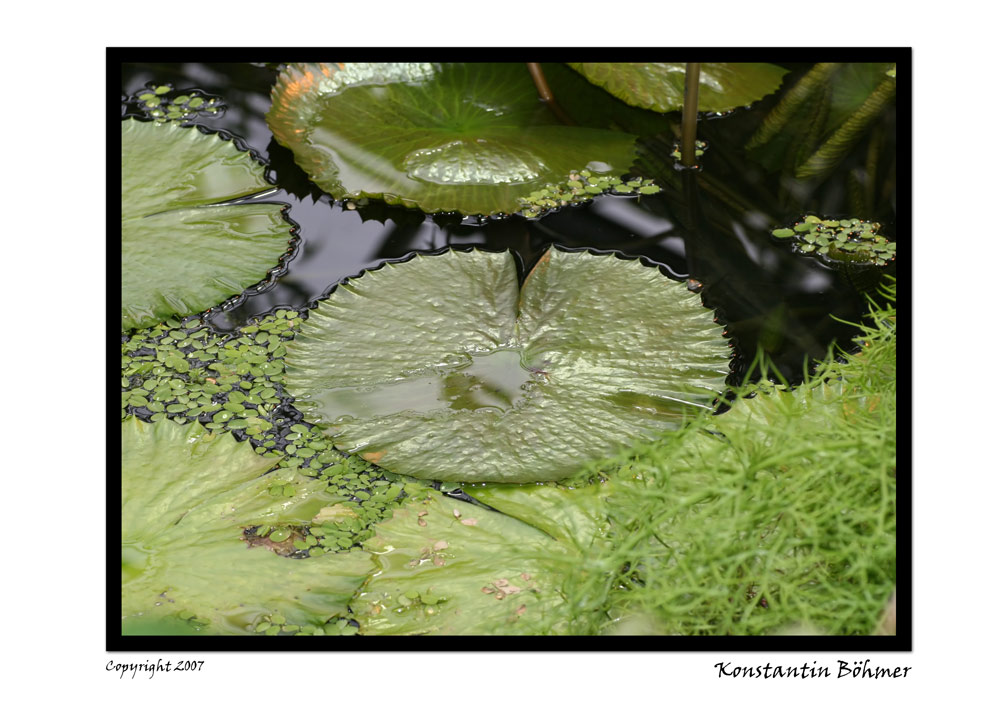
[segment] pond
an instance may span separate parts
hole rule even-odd
[[[325,99],[323,110],[335,111],[337,96],[355,95],[319,158],[292,144],[271,101],[296,104],[302,77],[284,65],[187,63],[122,65],[123,148],[161,149],[125,133],[139,123],[224,139],[265,165],[260,193],[214,209],[255,209],[253,218],[272,223],[278,252],[257,283],[200,307],[123,323],[123,527],[136,524],[123,539],[123,634],[326,634],[562,632],[635,628],[701,633],[766,632],[791,619],[716,615],[678,629],[650,609],[627,611],[611,595],[629,583],[650,584],[620,541],[633,521],[645,497],[618,476],[652,475],[664,457],[682,461],[701,441],[675,446],[699,430],[726,437],[698,408],[732,419],[768,361],[771,378],[796,385],[831,372],[891,335],[896,231],[895,63],[763,65],[777,78],[746,104],[703,111],[696,130],[703,147],[696,170],[679,165],[680,110],[654,111],[630,105],[583,67],[542,64],[558,105],[542,107],[548,142],[562,146],[566,129],[606,131],[587,148],[615,160],[621,135],[635,136],[615,185],[585,191],[606,165],[597,157],[562,170],[576,203],[524,213],[466,214],[438,208],[449,179],[435,163],[457,149],[466,184],[478,183],[496,155],[478,156],[460,141],[410,151],[406,168],[422,186],[408,206],[369,196],[331,197],[332,186],[299,165],[336,156],[344,184],[361,171],[351,156],[412,100],[430,113],[457,96],[498,94],[487,114],[517,113],[516,101],[491,85],[536,91],[525,65],[459,65],[442,70],[433,89],[410,67],[404,81],[366,79]],[[719,343],[688,345],[720,359],[685,362],[691,382],[648,385],[627,382],[639,375],[665,380],[674,374],[658,367],[676,355],[650,339],[715,325]],[[607,587],[582,625],[563,606],[593,586],[559,584],[571,571],[582,541],[594,545]],[[744,602],[777,614],[795,601],[744,566],[732,566]],[[128,479],[129,469],[155,469],[163,453],[190,458],[184,494]],[[223,605],[209,599],[218,563],[243,562],[250,547],[250,580]],[[879,587],[894,582],[894,511],[879,518]],[[860,238],[892,249],[878,265],[831,257]],[[875,453],[880,498],[894,504],[894,444]],[[511,174],[492,183],[515,184],[540,169],[524,147]],[[494,602],[475,619],[460,620],[469,586]],[[634,443],[651,444],[629,464],[592,465]],[[486,557],[471,576],[445,577],[443,570],[467,557]],[[757,466],[749,478],[786,472],[810,456]],[[228,525],[208,522],[207,507],[224,500],[235,508]],[[861,618],[823,627],[824,631],[858,633],[885,595]],[[647,326],[682,300],[702,311]],[[485,341],[478,349],[443,340],[452,328]],[[572,341],[578,358],[547,353],[553,336]],[[885,314],[859,343],[859,326],[873,305]],[[283,586],[280,564],[296,560],[305,568]],[[728,76],[706,63],[705,94]],[[781,526],[762,505],[746,523]],[[431,347],[432,367],[399,363]],[[318,591],[314,601],[287,601],[293,588]],[[502,144],[513,132],[505,126],[478,142]],[[894,392],[891,411],[868,409],[894,432]],[[166,528],[180,507],[187,532]],[[139,181],[170,183],[154,166]],[[380,556],[380,581],[372,581],[372,556]],[[643,325],[619,330],[615,323],[635,317]],[[456,421],[468,412],[468,431],[456,432]],[[657,296],[659,281],[682,283]],[[573,328],[584,315],[604,323]],[[720,537],[748,529],[719,525]],[[418,288],[406,274],[426,270]],[[857,547],[852,534],[836,552]],[[560,293],[581,291],[556,307]],[[197,424],[207,436],[185,438]],[[660,449],[663,433],[680,432]],[[657,277],[638,287],[638,273]],[[692,563],[709,561],[691,548]],[[440,313],[423,323],[428,306]]]

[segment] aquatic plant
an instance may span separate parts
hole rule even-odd
[[[171,122],[162,124],[143,122],[130,118],[122,121],[122,330],[147,327],[174,315],[184,315],[206,310],[262,280],[289,248],[291,225],[283,217],[283,205],[268,203],[223,203],[270,189],[261,164],[231,141]]]
[[[176,91],[170,84],[158,85],[149,82],[145,88],[137,90],[126,101],[127,105],[137,108],[147,117],[157,123],[176,121],[182,123],[192,121],[199,118],[218,117],[224,113],[227,107],[221,97],[212,95],[196,89],[185,92]]]
[[[708,148],[707,143],[698,139],[695,144],[695,157],[701,157]],[[674,148],[671,153],[671,157],[680,162],[682,156],[681,151],[681,146],[679,141],[674,143]]]
[[[894,101],[896,84],[894,65],[882,63],[818,63],[797,82],[762,121],[745,146],[752,156],[770,169],[790,166],[797,178],[818,178],[830,173],[858,141],[869,135],[870,128]]]
[[[815,254],[835,263],[865,263],[883,266],[896,258],[896,243],[877,233],[881,224],[856,219],[823,219],[814,215],[806,215],[801,221],[797,222],[790,228],[779,228],[772,231],[773,237],[784,240],[789,239],[797,252]]]
[[[637,261],[552,248],[539,260],[519,290],[514,259],[509,253],[450,252],[385,266],[341,286],[311,314],[298,337],[288,345],[288,389],[309,422],[322,426],[338,446],[394,472],[434,480],[522,482],[557,479],[570,474],[584,461],[612,452],[616,447],[678,427],[693,411],[710,407],[728,374],[729,346],[698,295]]]
[[[895,581],[895,309],[876,310],[856,353],[828,360],[797,390],[783,390],[765,382],[739,388],[728,413],[711,415],[727,371],[728,346],[698,298],[638,261],[553,250],[518,291],[516,261],[506,254],[453,253],[390,264],[339,286],[316,310],[282,308],[222,334],[196,315],[257,283],[280,261],[280,248],[246,274],[247,286],[232,282],[193,305],[164,289],[128,324],[123,313],[122,372],[123,465],[122,634],[355,635],[404,634],[760,634],[804,630],[836,634],[882,632],[881,609]],[[533,219],[600,194],[654,194],[661,187],[615,163],[613,169],[580,169],[581,160],[513,199],[509,183],[483,185],[505,194],[504,209]],[[894,245],[858,218],[834,222],[813,216],[773,235],[793,240],[800,252],[884,265],[894,257]],[[622,104],[564,65],[546,67],[567,117],[610,128],[630,142],[629,126],[664,117]],[[391,94],[420,96],[435,80],[418,65],[331,65],[324,102],[360,89],[372,95],[387,75]],[[133,95],[131,103],[162,129],[196,118],[198,91],[176,92],[162,80]],[[139,183],[194,172],[160,159],[158,147],[131,165]],[[208,175],[220,166],[264,174],[252,154],[204,156]],[[198,217],[257,206],[238,195],[179,210]],[[524,413],[523,426],[505,437],[487,425],[462,431],[461,418],[508,418]],[[163,213],[155,203],[128,225],[137,243]],[[450,88],[436,107],[455,122],[470,108]],[[317,382],[299,363],[320,369],[330,355],[345,377]],[[555,450],[531,436],[523,451],[518,436],[525,432],[565,436]],[[667,380],[669,367],[686,368],[691,351],[698,355],[695,376]],[[563,124],[552,109],[538,104],[528,123]],[[393,274],[433,261],[412,287]],[[425,364],[423,342],[441,331],[447,340]],[[225,261],[232,251],[219,244],[223,257],[186,249],[196,260]],[[194,128],[185,130],[234,149],[242,145]],[[192,267],[172,264],[168,280],[181,284]],[[504,262],[503,267],[454,265],[471,257]],[[383,378],[355,378],[362,358]],[[373,420],[349,419],[358,406],[375,406]],[[431,405],[427,419],[405,412],[414,403]],[[390,453],[408,434],[414,444],[399,458]],[[471,160],[478,168],[495,162],[489,150]],[[624,385],[646,376],[655,382],[641,391]],[[279,596],[286,582],[309,595]],[[698,314],[673,320],[677,304]],[[450,346],[464,336],[478,341],[472,348]],[[824,111],[854,104],[835,96]],[[343,104],[396,109],[375,100]],[[607,389],[592,384],[615,368]],[[552,405],[531,412],[549,390]],[[676,186],[667,178],[660,181],[672,199]],[[416,204],[386,192],[388,203]],[[588,90],[559,93],[575,81]],[[285,249],[292,224],[282,220]],[[657,300],[661,285],[677,293]],[[615,369],[616,355],[633,362]]]
[[[351,602],[351,609],[365,635],[395,634],[533,634],[543,622],[554,632],[566,632],[574,610],[565,602],[561,590],[565,562],[586,563],[587,545],[577,543],[576,532],[588,543],[600,537],[604,494],[596,487],[576,495],[569,514],[562,509],[565,491],[548,486],[524,487],[501,485],[516,496],[537,487],[534,499],[538,513],[525,522],[506,510],[500,512],[431,494],[411,500],[389,520],[377,525],[374,537],[365,543],[378,567]],[[565,521],[586,518],[582,530]],[[546,525],[537,528],[538,520],[545,520],[548,513]],[[537,508],[543,497],[548,505]]]
[[[658,193],[662,190],[650,179],[624,179],[608,176],[598,176],[585,169],[570,173],[564,182],[548,184],[524,197],[520,197],[521,215],[530,218],[540,217],[556,209],[572,204],[584,203],[599,195],[609,193],[619,195],[649,195]]]
[[[578,71],[591,82],[631,105],[663,113],[679,110],[684,106],[685,63],[640,63],[616,62],[612,63],[569,63],[570,67]],[[722,113],[751,104],[778,89],[787,70],[773,64],[740,62],[736,63],[700,63],[698,111]]]
[[[280,540],[272,533],[272,542],[250,542],[259,537],[252,532],[263,525],[309,524],[328,502],[327,485],[320,480],[305,480],[293,470],[276,469],[264,475],[273,462],[260,457],[228,435],[215,435],[196,425],[180,426],[168,422],[144,423],[132,418],[122,424],[122,629],[128,633],[132,620],[193,623],[195,628],[213,633],[248,633],[262,615],[280,611],[294,625],[319,627],[332,616],[346,614],[348,601],[371,567],[368,555],[357,550],[349,554],[321,554],[300,562],[280,555]]]
[[[375,197],[428,212],[452,211],[483,215],[517,212],[520,198],[582,166],[596,174],[620,175],[628,170],[634,157],[634,136],[626,133],[561,124],[539,100],[524,64],[493,64],[293,64],[285,68],[276,81],[267,120],[278,141],[293,151],[297,163],[319,187],[336,198]]]
[[[602,476],[619,483],[605,505],[609,523],[608,544],[599,546],[590,561],[609,568],[608,575],[574,573],[568,566],[562,591],[580,619],[570,629],[579,633],[734,634],[757,635],[791,630],[841,635],[874,633],[896,582],[896,382],[895,285],[882,290],[891,303],[873,308],[870,317],[859,329],[860,352],[845,356],[830,354],[803,385],[787,391],[767,381],[743,386],[728,413],[700,417],[678,432],[633,449],[583,473],[574,486]]]
[[[133,416],[154,422],[167,419],[182,426],[192,421],[211,431],[228,432],[248,440],[254,452],[282,469],[295,470],[307,477],[319,478],[328,484],[332,501],[341,504],[346,512],[333,523],[324,526],[321,547],[341,551],[358,545],[372,534],[371,524],[388,516],[407,494],[420,490],[421,486],[374,467],[356,456],[349,457],[335,449],[331,440],[312,425],[298,422],[284,387],[284,348],[304,319],[298,311],[282,309],[251,322],[228,335],[218,335],[193,317],[181,322],[171,321],[135,333],[122,343],[122,419]]]

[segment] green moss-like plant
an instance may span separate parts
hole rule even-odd
[[[862,350],[841,362],[831,355],[803,385],[789,392],[767,383],[745,387],[729,412],[715,416],[706,415],[679,432],[621,455],[604,467],[612,482],[624,480],[607,499],[608,545],[596,549],[592,562],[614,569],[609,577],[567,572],[562,594],[577,610],[573,633],[654,633],[676,635],[756,635],[805,631],[834,635],[875,633],[896,581],[896,376],[895,307],[875,308],[859,339]]]

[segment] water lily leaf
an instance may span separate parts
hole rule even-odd
[[[259,617],[278,610],[296,625],[321,625],[332,616],[346,611],[346,604],[372,566],[363,552],[327,554],[302,560],[284,558],[264,547],[249,547],[243,529],[263,524],[306,523],[327,502],[325,481],[304,482],[293,470],[280,469],[262,476],[271,463],[252,452],[247,444],[239,444],[229,435],[210,435],[198,424],[180,426],[172,422],[149,424],[131,418],[123,424],[122,451],[122,603],[123,633],[135,633],[138,625],[167,626],[178,621],[195,621],[204,633],[246,633]],[[294,495],[272,496],[267,489],[276,484],[293,487]]]
[[[429,212],[458,211],[467,214],[511,213],[518,210],[518,200],[547,183],[562,180],[572,170],[588,166],[595,173],[624,173],[634,159],[634,136],[620,132],[562,125],[541,102],[525,65],[513,63],[475,64],[297,64],[288,66],[277,79],[267,120],[278,141],[293,151],[296,161],[315,183],[336,198],[376,197]]]
[[[186,315],[212,307],[264,278],[269,268],[275,267],[288,247],[290,224],[283,218],[281,204],[217,204],[272,188],[264,178],[263,166],[229,140],[170,122],[159,124],[129,119],[122,121],[122,329],[149,327],[173,315]]]
[[[540,485],[498,484],[492,483],[463,486],[465,493],[504,514],[529,524],[570,547],[585,551],[595,543],[605,542],[608,530],[606,501],[613,486],[623,484],[622,479],[614,482],[594,483],[577,488],[562,487],[550,484]]]
[[[366,460],[398,473],[434,480],[520,482],[560,479],[573,473],[581,464],[641,439],[655,438],[710,404],[728,372],[729,346],[700,297],[637,260],[550,249],[519,288],[512,254],[451,251],[388,265],[341,286],[313,312],[287,350],[287,388],[309,421],[321,426],[340,448],[360,453]]]
[[[685,63],[569,63],[571,67],[578,71],[589,80],[630,105],[665,113],[682,109],[684,101]],[[700,68],[698,111],[724,112],[750,104],[777,90],[787,70],[773,64],[761,63],[701,63]]]
[[[555,623],[568,611],[559,591],[567,564],[578,558],[575,549],[516,519],[466,503],[435,495],[397,510],[391,520],[376,525],[376,535],[364,543],[379,567],[350,604],[354,617],[360,622],[362,634],[536,634],[539,622]]]

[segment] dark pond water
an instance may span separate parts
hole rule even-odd
[[[232,133],[266,160],[277,190],[263,199],[289,204],[288,217],[299,227],[300,242],[284,273],[262,291],[251,290],[232,307],[209,314],[211,325],[227,331],[277,307],[302,307],[329,293],[338,283],[382,262],[451,247],[515,251],[525,272],[550,244],[619,252],[648,259],[673,278],[699,282],[705,303],[717,311],[737,349],[732,382],[739,380],[759,346],[768,352],[788,380],[801,380],[804,358],[822,358],[832,343],[848,348],[855,329],[836,320],[859,321],[873,283],[829,267],[814,258],[796,255],[769,234],[811,212],[827,218],[858,218],[880,222],[884,234],[895,240],[895,111],[889,108],[827,177],[799,181],[786,170],[766,168],[748,157],[743,146],[761,120],[810,65],[792,65],[780,91],[747,109],[699,122],[699,138],[709,143],[699,172],[675,170],[672,158],[675,116],[662,116],[662,127],[642,132],[634,173],[656,180],[663,192],[637,199],[608,196],[531,221],[518,217],[479,222],[454,215],[433,215],[376,202],[352,209],[319,191],[272,135],[264,120],[276,71],[266,65],[187,63],[122,65],[123,114],[143,116],[140,104],[124,100],[150,84],[169,84],[182,93],[196,89],[222,98],[226,108],[214,114],[203,112],[193,122]],[[858,174],[875,174],[858,189]]]

